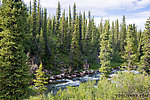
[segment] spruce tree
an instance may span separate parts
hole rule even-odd
[[[76,11],[76,4],[74,2],[73,9],[73,20],[75,23],[77,14]]]
[[[128,70],[129,70],[135,65],[136,57],[136,45],[134,41],[135,41],[135,37],[132,25],[129,25],[128,28],[127,32],[126,41],[125,39],[126,44],[124,48],[125,48],[125,52],[123,57],[127,64],[124,65],[128,65]]]
[[[92,28],[91,32],[92,30],[91,39],[91,50],[90,55],[91,55],[90,59],[90,63],[93,64],[95,64],[97,61],[97,56],[99,52],[97,52],[97,50],[99,46],[99,41],[98,43],[99,36],[100,35],[96,33],[98,33],[97,30],[96,26],[94,22],[94,18],[93,17],[91,24],[92,22],[92,24],[91,28],[92,26],[91,30]]]
[[[81,62],[81,53],[79,43],[79,20],[77,16],[75,23],[74,30],[71,43],[70,57],[71,59],[71,66],[74,67],[75,70],[77,67],[81,67],[82,62],[81,64],[82,60]]]
[[[119,49],[118,47],[119,45],[118,46],[119,42],[119,22],[120,21],[116,20],[115,27],[115,40],[116,48],[119,52],[118,48]]]
[[[109,37],[110,33],[109,28],[110,30],[110,26],[109,21],[105,21],[104,29],[104,33],[101,34],[100,50],[99,56],[101,68],[100,67],[100,72],[104,73],[104,75],[103,73],[104,77],[108,77],[108,76],[110,72],[110,67],[111,55],[110,57],[111,53],[111,46]]]
[[[50,58],[52,54],[51,53],[51,49],[50,49],[48,36],[47,29],[47,11],[48,10],[44,9],[44,13],[43,26],[44,24],[43,29],[43,36],[45,45],[44,45],[45,47],[44,50],[45,48],[44,53],[43,62],[44,60],[43,64],[44,62],[44,67],[45,65],[47,69],[49,69],[50,63]]]
[[[103,20],[101,18],[101,21],[98,29],[99,29],[100,36],[102,34],[103,30],[103,22],[102,24]]]
[[[39,55],[41,56],[42,60],[44,60],[45,52],[45,43],[43,33],[43,29],[41,27],[41,31],[39,36],[39,40],[38,44],[40,49],[39,50]]]
[[[121,25],[120,39],[120,48],[119,46],[121,54],[122,55],[123,55],[125,43],[125,41],[124,41],[126,37],[126,27],[125,16],[123,16],[123,21]]]
[[[41,24],[41,11],[40,4],[40,0],[38,0],[37,13],[37,32],[39,35],[41,31],[40,30],[42,25]]]
[[[79,41],[80,51],[82,51],[82,43],[80,42],[82,42],[81,38],[82,40],[82,16],[80,11],[79,16]]]
[[[142,31],[140,30],[137,34],[137,41],[138,45],[137,52],[138,59],[137,59],[139,62],[142,55],[142,38],[143,40],[142,35]]]
[[[86,60],[89,62],[91,58],[91,53],[90,55],[91,51],[91,37],[92,31],[92,27],[91,14],[89,10],[88,17],[89,21],[87,27],[87,31],[85,35],[85,39],[84,50],[84,55],[86,56]]]
[[[28,26],[28,28],[27,28],[29,33],[31,33],[31,22],[32,12],[31,14],[32,11],[31,6],[32,8],[31,4],[31,0],[30,2],[29,9],[27,22]]]
[[[77,14],[76,9],[76,3],[74,3],[73,8],[73,16],[72,27],[73,33],[75,31],[74,28],[75,27]]]
[[[58,4],[58,5],[56,13],[56,19],[55,30],[55,34],[58,35],[59,33],[59,26],[60,22],[61,10],[61,6],[59,1]]]
[[[120,60],[120,41],[118,40],[120,40],[119,27],[119,23],[118,18],[115,23],[115,35],[114,33],[115,37],[114,35],[115,47],[114,51],[115,50],[114,52],[115,56],[115,60],[118,61]]]
[[[115,36],[115,32],[114,21],[112,23],[111,31],[110,40],[111,44],[112,48],[111,46],[112,50],[112,60],[115,60],[116,56],[115,55],[115,51],[114,53],[115,49],[115,38],[114,40]]]
[[[52,19],[52,34],[55,34],[55,26],[56,22],[55,15]]]
[[[82,45],[83,45],[85,38],[86,30],[87,26],[85,14],[85,10],[83,14],[82,29]]]
[[[143,38],[142,41],[143,39],[142,43],[143,47],[142,48],[143,56],[141,58],[141,66],[146,72],[150,73],[150,17],[149,17],[146,23],[146,28],[145,26],[146,29],[144,33],[143,34]]]
[[[41,63],[38,69],[37,71],[36,69],[36,72],[35,76],[36,74],[36,79],[34,79],[34,86],[36,89],[36,91],[38,95],[43,94],[46,89],[45,84],[49,83],[47,81],[46,83],[46,78],[44,77],[44,73],[42,63]]]
[[[85,37],[87,30],[87,23],[85,15],[85,13],[84,11],[83,17],[82,30],[82,39],[81,44],[82,42],[82,48],[81,52],[85,55],[86,49]]]
[[[60,19],[60,25],[59,27],[60,33],[59,32],[60,36],[59,37],[61,38],[58,38],[60,43],[60,47],[64,53],[67,49],[67,40],[68,42],[67,37],[67,29],[66,24],[67,26],[65,15],[65,9],[64,11],[61,18]]]
[[[30,30],[32,38],[31,36],[31,40],[32,42],[31,47],[31,55],[37,55],[37,54],[39,50],[39,48],[37,44],[38,44],[37,41],[37,0],[34,0],[34,2],[32,10],[32,15],[31,22],[31,26]]]
[[[67,47],[69,53],[70,51],[70,46],[71,48],[70,44],[71,46],[72,33],[73,29],[72,31],[72,20],[71,11],[71,7],[69,5],[69,16],[68,21],[70,22],[68,22],[67,35]]]
[[[0,9],[0,23],[1,21],[0,27],[2,30],[0,33],[0,99],[3,100],[3,99],[8,100],[16,100],[26,98],[29,92],[29,75],[28,71],[29,67],[26,64],[26,55],[24,51],[24,46],[23,41],[27,39],[26,35],[26,31],[27,14],[27,10],[25,6],[21,0],[15,0],[17,1],[11,0],[7,0],[2,6]]]
[[[52,39],[51,34],[52,36],[52,21],[49,15],[47,22],[47,29],[48,39],[52,40],[50,39]]]

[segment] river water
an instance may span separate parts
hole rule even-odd
[[[55,81],[55,83],[47,85],[47,93],[52,92],[53,94],[54,95],[55,95],[57,91],[61,89],[65,89],[67,86],[71,86],[76,87],[80,85],[80,83],[82,83],[95,80],[96,81],[98,81],[100,78],[101,73],[93,73],[95,74],[91,74],[80,77],[78,77],[70,79],[60,79]]]

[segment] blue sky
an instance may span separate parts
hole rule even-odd
[[[127,24],[131,24],[135,23],[137,25],[138,29],[144,29],[144,25],[147,19],[150,15],[150,0],[40,0],[43,8],[47,8],[48,9],[48,13],[52,16],[56,14],[57,5],[58,1],[62,4],[61,5],[62,12],[64,8],[65,9],[67,14],[69,6],[69,5],[73,6],[73,3],[76,3],[78,12],[81,11],[81,12],[86,11],[86,15],[87,15],[89,10],[91,11],[91,15],[94,16],[96,24],[100,24],[99,23],[101,20],[102,17],[104,21],[105,20],[115,21],[117,18],[121,24],[122,20],[122,16],[125,15],[126,17],[126,22]],[[28,5],[30,0],[24,0],[24,1]],[[34,1],[32,0],[31,0],[32,2]]]

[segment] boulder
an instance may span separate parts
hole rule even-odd
[[[57,79],[61,79],[63,77],[61,75],[57,75],[55,76]]]
[[[81,72],[84,74],[86,74],[86,71]]]
[[[49,83],[52,83],[53,81],[54,80],[49,80]]]
[[[75,77],[79,77],[80,75],[80,73],[75,73],[73,74],[77,76]]]
[[[72,75],[72,78],[75,78],[76,76],[77,75]]]
[[[84,73],[80,73],[80,76],[84,76],[86,74]]]
[[[79,71],[77,70],[75,70],[74,73],[79,73]]]
[[[68,78],[71,79],[73,77],[69,75]]]
[[[55,80],[56,78],[53,76],[50,77],[51,80]]]
[[[63,74],[60,74],[62,79],[63,77],[64,79],[65,75],[64,72]]]
[[[90,70],[90,72],[92,75],[95,71],[94,70]]]

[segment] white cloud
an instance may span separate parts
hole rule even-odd
[[[130,13],[130,15],[126,15],[126,23],[127,25],[131,24],[135,24],[137,27],[139,31],[140,29],[143,30],[145,29],[145,24],[147,19],[150,15],[149,16],[150,12],[150,11],[145,11],[143,12],[135,13],[131,15]],[[104,18],[100,17],[96,17],[95,20],[96,24],[98,25],[100,23],[101,19],[105,20],[109,20],[111,25],[112,21],[116,21],[118,18],[120,25],[122,21],[122,17],[124,16],[113,16],[113,15],[109,17],[102,17]]]
[[[138,1],[140,0],[41,0],[41,3],[43,7],[50,8],[50,7],[54,8],[55,7],[56,9],[57,5],[57,2],[59,1],[61,4],[63,9],[64,8],[68,7],[68,5],[73,5],[73,3],[76,3],[79,9],[88,8],[93,8],[97,7],[95,8],[106,9],[130,9],[130,8],[135,9],[139,9],[149,5],[150,4],[150,0],[142,0]],[[29,3],[30,0],[23,0],[27,3]],[[32,0],[31,0],[32,2],[34,1]]]
[[[150,5],[150,0],[139,0],[141,1],[138,0],[133,7],[133,9],[140,9],[145,7],[149,5]]]
[[[144,12],[131,13],[131,11],[133,12],[138,10],[139,9],[144,8],[150,6],[150,0],[41,0],[41,6],[48,9],[48,13],[50,13],[50,15],[55,15],[56,13],[57,6],[59,1],[61,5],[61,8],[66,10],[66,13],[68,13],[68,9],[70,4],[72,8],[73,7],[73,3],[76,3],[78,12],[81,11],[81,12],[86,11],[86,16],[88,12],[90,9],[92,16],[96,16],[95,19],[96,23],[99,23],[101,19],[102,16],[104,20],[107,19],[111,20],[109,21],[114,21],[118,18],[120,23],[122,20],[122,15],[118,13],[116,13],[120,15],[116,15],[112,13],[114,12],[118,12],[122,11],[125,16],[126,14],[126,20],[127,24],[134,23],[139,27],[142,27],[140,28],[144,29],[144,25],[147,18],[149,17],[150,11]],[[29,4],[30,0],[23,0],[27,3],[25,4]],[[107,12],[109,11],[114,11],[111,13]],[[31,0],[32,2],[35,0]],[[61,10],[62,12],[64,11],[62,10]],[[129,13],[130,11],[130,15]]]

